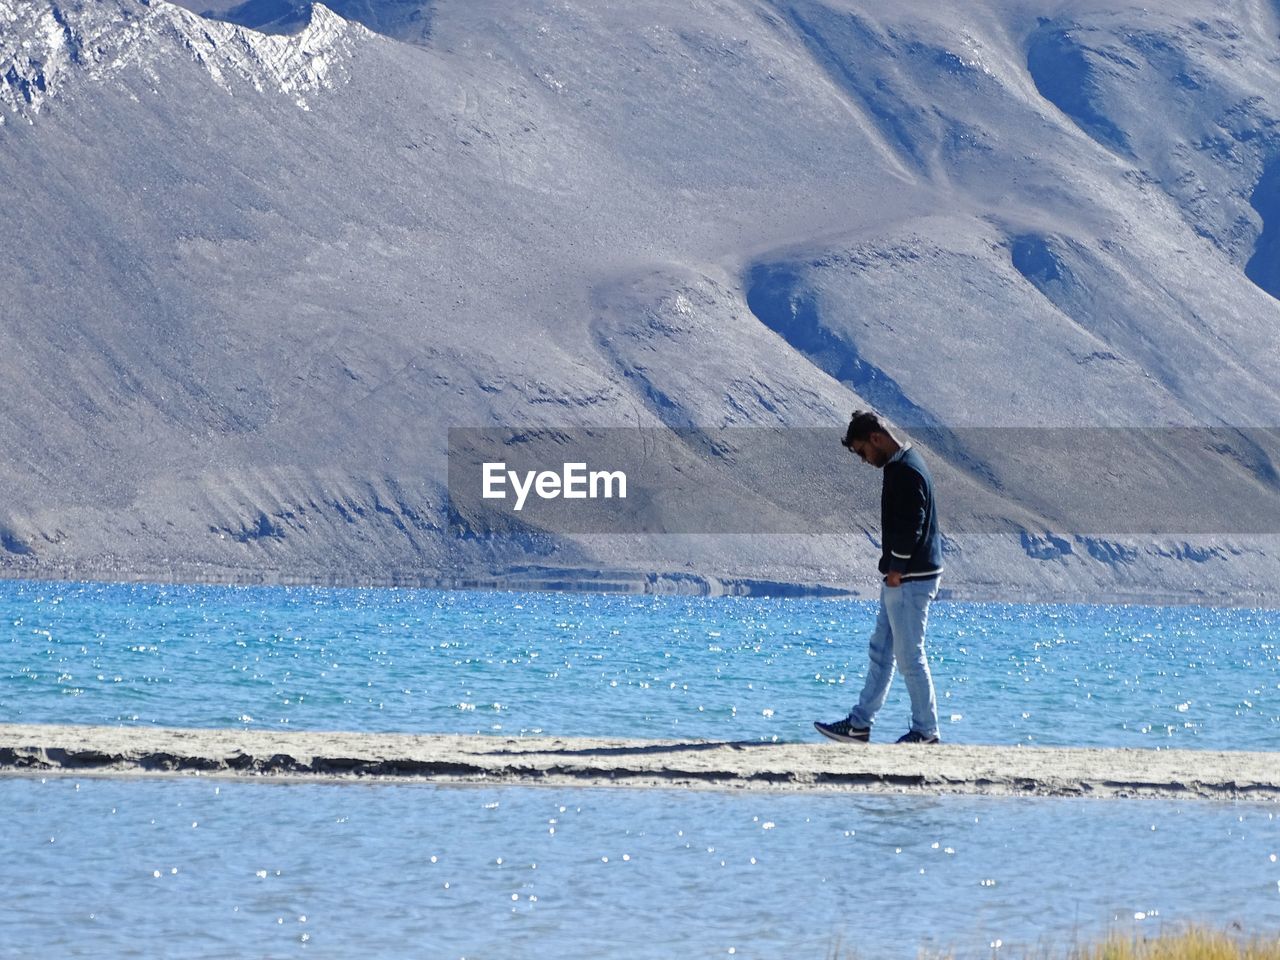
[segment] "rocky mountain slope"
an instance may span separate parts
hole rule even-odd
[[[451,522],[447,467],[449,427],[601,426],[699,431],[707,476],[768,488],[774,471],[714,452],[726,427],[829,428],[833,445],[853,407],[873,405],[910,430],[923,428],[951,524],[947,585],[959,595],[1267,599],[1280,579],[1280,442],[1263,429],[1280,424],[1280,102],[1280,9],[1262,0],[1186,0],[1153,8],[1030,0],[985,0],[962,8],[839,0],[647,0],[634,4],[552,3],[251,0],[198,13],[157,0],[0,0],[0,359],[1,571],[14,575],[344,582],[601,584],[696,589],[873,585],[875,474],[850,461],[820,495],[871,521],[822,533],[763,523],[759,533],[560,533],[521,523],[497,531]],[[1114,488],[1131,491],[1133,477],[1180,477],[1186,527],[1102,529],[1054,506],[1081,500],[1080,464],[1118,464]],[[1049,449],[974,446],[982,427],[1071,428]],[[1150,428],[1213,427],[1176,457]],[[1096,427],[1112,427],[1110,457],[1098,458]],[[796,462],[821,457],[797,439]],[[1229,523],[1236,501],[1250,523]]]

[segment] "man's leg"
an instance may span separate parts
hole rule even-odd
[[[927,737],[937,737],[939,732],[935,692],[924,648],[924,640],[929,605],[936,595],[939,581],[935,578],[921,581],[905,581],[899,588],[886,588],[887,596],[884,605],[888,615],[893,638],[894,658],[906,684],[910,696],[912,711],[911,729]]]
[[[884,703],[894,675],[894,644],[891,623],[886,607],[886,593],[890,589],[882,585],[879,611],[869,642],[869,664],[863,688],[858,702],[850,712],[848,719],[853,726],[869,728]]]

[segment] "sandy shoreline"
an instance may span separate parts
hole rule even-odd
[[[0,725],[0,774],[35,775],[70,773],[135,777],[178,774],[256,778],[507,784],[606,785],[633,787],[697,787],[723,789],[826,790],[926,794],[975,794],[1001,796],[1081,796],[1280,800],[1280,753],[965,745],[920,746],[688,741],[646,741],[618,739],[385,734],[47,725]]]
[[[830,583],[825,581],[772,579],[690,572],[557,570],[545,576],[436,577],[410,573],[402,576],[286,575],[276,571],[146,568],[122,569],[95,565],[45,568],[14,565],[12,559],[0,564],[0,580],[76,584],[117,584],[344,589],[414,589],[468,592],[536,592],[619,595],[736,596],[876,600],[880,581],[872,575],[855,582]],[[1280,605],[1273,593],[1265,590],[1154,590],[1149,584],[1134,590],[1106,589],[1093,585],[1088,590],[1058,589],[1002,588],[1000,584],[964,585],[948,582],[940,595],[939,602],[1141,606],[1206,606],[1252,609],[1277,609]]]

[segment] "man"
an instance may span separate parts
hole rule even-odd
[[[869,743],[871,726],[886,697],[897,665],[905,680],[911,702],[911,728],[897,743],[935,744],[940,742],[935,693],[924,649],[924,639],[929,605],[937,594],[942,567],[942,549],[930,474],[921,456],[909,442],[902,442],[875,412],[854,412],[842,444],[869,465],[883,470],[881,509],[882,554],[878,567],[883,576],[878,617],[869,642],[869,667],[859,700],[845,719],[829,723],[814,722],[816,730],[832,740],[854,743]]]

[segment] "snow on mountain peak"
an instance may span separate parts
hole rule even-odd
[[[162,73],[154,66],[166,57],[185,56],[205,68],[214,82],[230,93],[235,82],[247,82],[258,92],[275,91],[291,96],[299,109],[310,109],[305,95],[346,81],[346,66],[356,45],[372,35],[364,26],[347,21],[319,3],[313,4],[310,24],[293,36],[265,35],[234,24],[206,19],[163,0],[75,0],[66,3],[53,0],[0,0],[0,108],[0,125],[13,113],[31,122],[49,102],[66,93],[75,82],[107,83],[136,70],[158,84]]]

